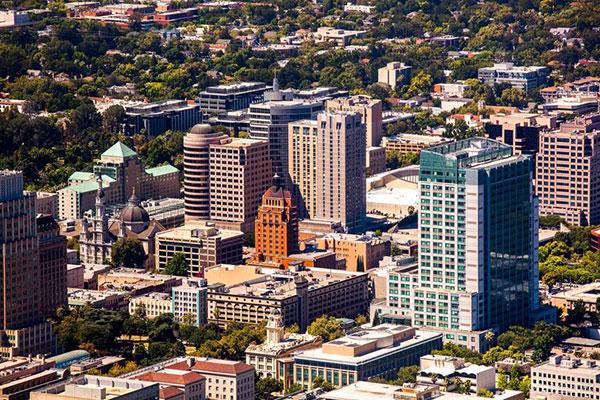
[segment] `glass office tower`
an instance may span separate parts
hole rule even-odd
[[[445,339],[479,350],[484,331],[491,329],[503,331],[513,324],[529,324],[533,310],[538,308],[538,295],[537,236],[538,222],[537,201],[533,194],[532,182],[533,162],[528,155],[513,155],[510,146],[485,138],[473,138],[436,146],[422,151],[419,182],[420,192],[420,218],[419,223],[420,239],[418,283],[412,289],[413,326],[439,329],[446,333]]]

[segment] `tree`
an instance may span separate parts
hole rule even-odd
[[[113,246],[111,252],[111,262],[114,267],[127,267],[142,268],[147,257],[142,244],[138,239],[130,238],[119,238]]]
[[[484,388],[477,390],[477,396],[482,397],[489,398],[493,398],[494,396],[493,392],[489,391],[491,390],[483,389]]]
[[[402,385],[406,383],[412,383],[416,382],[416,378],[419,372],[419,367],[414,365],[400,368],[397,373],[397,379],[393,382],[398,385]]]
[[[368,318],[361,314],[355,318],[355,323],[359,326],[364,324],[368,322]]]
[[[321,388],[326,391],[330,391],[335,389],[335,388],[332,383],[331,383],[324,379],[320,377],[316,377],[313,381],[312,386],[313,390],[315,388]]]
[[[560,216],[554,215],[544,215],[546,216],[541,216],[539,217],[539,221],[540,227],[547,229],[558,229],[563,221],[563,220]]]
[[[181,253],[176,253],[166,264],[163,273],[167,275],[184,276],[189,276],[189,263],[185,257],[185,255]]]
[[[308,326],[307,333],[314,336],[320,336],[324,342],[328,342],[336,339],[343,336],[344,334],[341,326],[341,322],[336,318],[332,316],[330,318],[324,315],[317,318]]]
[[[287,395],[289,395],[300,391],[304,389],[303,388],[301,384],[295,382],[291,384],[285,392],[284,394]]]
[[[261,400],[272,399],[271,393],[276,392],[282,392],[283,386],[281,382],[271,377],[264,377],[259,379],[256,383],[255,392],[256,390],[256,399]]]
[[[106,109],[106,110],[102,115],[102,128],[105,133],[116,134],[121,131],[121,125],[125,117],[125,111],[123,107],[119,105],[112,105]]]
[[[502,91],[500,98],[503,104],[505,105],[517,107],[523,107],[525,104],[525,98],[526,100],[525,92],[519,89],[515,88],[507,88]]]

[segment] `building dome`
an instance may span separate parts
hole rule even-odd
[[[208,134],[212,133],[213,131],[212,127],[208,124],[197,124],[191,128],[190,133],[191,134],[205,135]]]
[[[127,226],[128,228],[137,233],[141,232],[142,230],[146,228],[150,219],[148,212],[144,208],[140,206],[140,199],[136,194],[134,190],[130,198],[129,198],[127,206],[121,211],[120,218],[121,222]]]

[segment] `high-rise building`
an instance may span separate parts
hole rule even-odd
[[[125,203],[133,191],[139,194],[142,199],[155,199],[180,196],[180,183],[179,170],[171,165],[166,165],[145,169],[137,153],[121,142],[117,142],[102,154],[93,167],[93,172],[76,171],[69,178],[69,186],[58,191],[58,215],[60,219],[78,219],[83,217],[85,212],[94,208],[97,188],[97,178],[101,177],[105,195],[105,202],[107,206]]]
[[[11,356],[20,354],[45,353],[55,350],[55,338],[49,324],[44,321],[47,309],[42,301],[45,285],[56,285],[56,281],[48,282],[49,279],[59,280],[58,276],[51,273],[40,265],[40,251],[36,219],[35,194],[23,192],[23,177],[22,172],[3,170],[0,174],[0,248],[2,263],[2,274],[0,278],[0,288],[2,299],[0,303],[0,356]],[[66,296],[65,292],[56,296]]]
[[[58,224],[54,218],[50,215],[39,214],[36,219],[37,227],[37,233],[39,240],[39,263],[41,270],[41,281],[45,283],[42,286],[41,303],[40,307],[43,314],[47,316],[54,314],[59,307],[67,304],[67,241],[65,236],[60,235]]]
[[[288,152],[289,156],[288,163],[288,172],[293,185],[293,194],[298,207],[298,213],[301,218],[314,218],[316,214],[317,204],[317,189],[316,185],[317,177],[317,139],[319,134],[318,125],[316,120],[301,120],[289,124],[288,131]]]
[[[268,189],[271,178],[271,164],[269,156],[269,144],[262,140],[234,138],[228,138],[220,143],[211,144],[209,149],[210,183],[210,219],[221,228],[242,231],[247,233],[254,231],[254,224],[260,204],[262,194]]]
[[[378,82],[382,84],[388,85],[392,89],[396,89],[396,86],[402,86],[409,83],[412,71],[412,67],[400,62],[390,62],[384,67],[378,69]]]
[[[198,219],[202,219],[206,220],[210,219],[210,181],[209,154],[210,144],[219,144],[229,138],[225,133],[213,131],[209,124],[197,124],[184,136],[184,185],[185,207],[186,220]]]
[[[344,227],[350,230],[357,228],[364,220],[366,212],[365,156],[366,152],[365,130],[361,114],[347,111],[318,113],[317,121],[303,120],[289,125],[289,153],[291,157],[288,164],[290,176],[294,185],[296,194],[301,205],[302,216],[308,218],[340,222]]]
[[[346,111],[357,112],[361,114],[363,123],[366,129],[366,147],[376,146],[380,146],[382,137],[382,104],[381,100],[375,99],[369,96],[363,95],[357,95],[349,97],[333,99],[326,102],[326,111]]]
[[[540,147],[537,157],[536,191],[540,201],[540,215],[557,215],[563,218],[568,223],[580,225],[594,225],[600,223],[600,114],[578,117],[572,121],[561,124],[558,130],[542,132],[540,136]]]
[[[416,327],[443,331],[445,335],[444,339],[478,350],[485,348],[484,332],[489,329],[502,331],[515,324],[527,325],[535,318],[534,313],[539,310],[537,254],[538,242],[538,220],[537,199],[533,196],[532,179],[532,158],[526,155],[513,155],[511,146],[483,138],[473,138],[435,146],[421,152],[419,187],[420,191],[419,246],[418,282],[412,291],[412,324]]]
[[[298,251],[298,220],[297,209],[293,201],[291,193],[283,188],[281,178],[276,174],[273,179],[273,184],[264,194],[262,198],[262,203],[258,212],[258,217],[255,223],[255,248],[257,261],[262,262],[280,264],[284,258]]]
[[[273,91],[269,95],[270,100],[262,103],[252,104],[249,109],[250,127],[250,134],[253,139],[261,139],[269,141],[269,150],[272,163],[272,171],[282,177],[285,185],[289,187],[290,181],[288,175],[288,123],[304,119],[314,119],[317,113],[323,109],[323,102],[319,100],[283,100],[283,93],[279,90],[279,86],[276,78],[273,83]]]

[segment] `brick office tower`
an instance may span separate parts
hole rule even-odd
[[[45,316],[53,315],[59,307],[67,304],[67,258],[66,254],[67,250],[67,238],[59,234],[59,226],[55,219],[50,215],[46,214],[39,214],[36,219],[37,227],[37,235],[39,239],[39,253],[42,281],[43,281],[40,307]]]
[[[257,261],[267,263],[280,264],[284,258],[298,251],[298,222],[297,207],[292,201],[292,197],[290,192],[283,189],[283,183],[281,178],[276,174],[273,178],[273,184],[265,193],[262,198],[262,203],[259,209],[257,218],[255,224],[255,246]]]
[[[18,171],[2,170],[0,174],[0,256],[2,267],[0,278],[0,293],[2,297],[0,304],[0,332],[2,339],[0,343],[0,356],[8,357],[21,354],[41,354],[55,351],[55,339],[50,326],[44,319],[42,304],[43,287],[49,283],[40,265],[39,250],[39,241],[36,221],[35,194],[23,192],[23,174]]]

